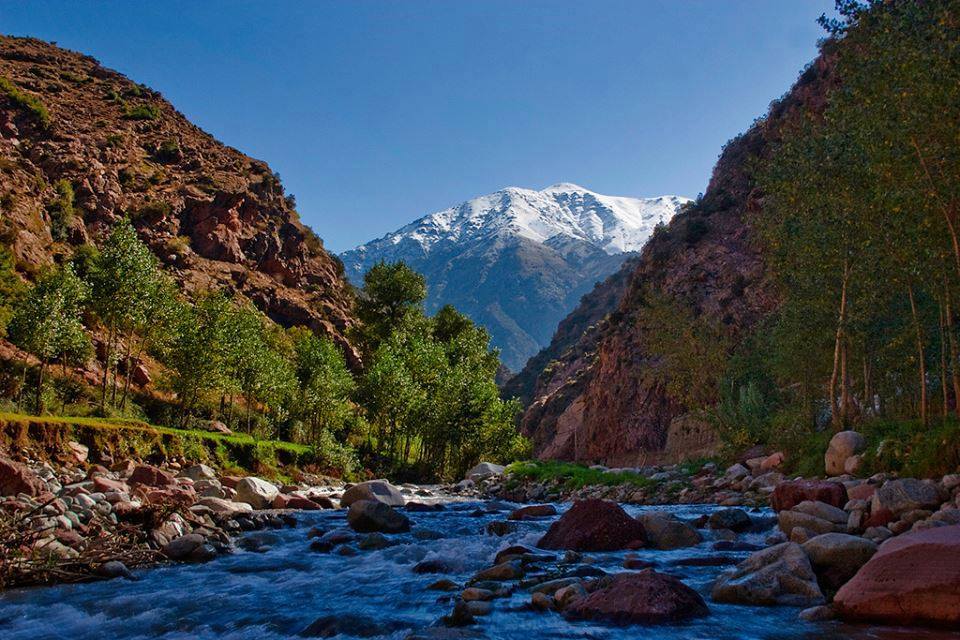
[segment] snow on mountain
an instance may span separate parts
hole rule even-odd
[[[501,349],[504,362],[514,371],[549,341],[557,322],[574,307],[578,299],[598,281],[615,272],[625,259],[641,249],[658,224],[667,222],[690,199],[678,196],[639,198],[606,196],[571,183],[561,183],[539,190],[510,187],[425,216],[389,234],[341,254],[348,278],[361,285],[364,272],[379,260],[402,260],[426,276],[429,292],[426,309],[432,311],[449,302],[489,329],[493,344]]]
[[[595,246],[610,255],[640,250],[658,223],[666,223],[688,198],[673,196],[643,199],[602,195],[571,183],[559,183],[539,191],[513,187],[469,200],[459,205],[431,214],[345,254],[369,254],[386,245],[399,245],[407,239],[417,243],[424,254],[429,253],[433,246],[441,241],[458,242],[502,235],[522,237],[541,244],[557,236],[576,238]]]

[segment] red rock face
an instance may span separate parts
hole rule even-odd
[[[638,573],[623,573],[615,575],[608,585],[572,603],[564,612],[566,616],[576,619],[591,619],[622,623],[632,623],[651,624],[669,622],[708,615],[708,608],[699,594],[676,578],[649,569]]]
[[[960,526],[945,526],[903,535],[889,540],[882,545],[880,549],[836,595],[834,604],[843,619],[901,625],[931,624],[956,629],[960,622]]]
[[[784,125],[804,113],[821,111],[828,88],[834,84],[829,60],[822,57],[811,66],[786,97],[772,107],[768,117],[726,145],[701,202],[672,219],[667,232],[654,235],[625,279],[622,272],[598,290],[612,295],[590,294],[560,327],[552,345],[529,363],[537,372],[524,370],[506,392],[535,389],[522,421],[523,430],[534,440],[535,453],[542,457],[596,461],[615,466],[636,465],[663,449],[670,420],[688,412],[688,408],[668,394],[662,362],[650,354],[645,302],[651,293],[685,304],[695,314],[720,327],[734,345],[778,307],[777,297],[750,220],[763,214],[763,201],[747,171],[749,159],[764,156]]]
[[[46,490],[45,484],[26,466],[4,457],[0,457],[0,496],[14,496],[22,493],[32,496],[37,496]]]
[[[116,221],[129,215],[140,237],[165,264],[177,283],[189,294],[219,288],[246,296],[273,320],[286,326],[303,325],[332,337],[356,365],[356,353],[344,335],[352,320],[352,294],[339,261],[325,251],[319,239],[300,222],[277,177],[267,165],[226,146],[190,123],[158,94],[99,64],[96,60],[34,39],[4,37],[0,39],[0,74],[41,99],[50,114],[50,125],[42,128],[29,113],[0,96],[0,159],[5,164],[0,180],[3,192],[17,195],[4,213],[4,237],[20,263],[36,269],[51,264],[56,256],[88,241],[98,243]],[[69,224],[57,222],[47,214],[47,205],[56,199],[55,183],[66,179],[75,192],[74,215]],[[128,108],[156,108],[157,118],[140,120],[129,117]]]
[[[560,519],[553,523],[545,535],[540,540],[536,546],[546,549],[570,549],[580,551],[609,551],[644,545],[646,538],[644,528],[638,521],[632,518],[617,504],[603,500],[591,499],[576,502]]]
[[[839,482],[808,480],[782,482],[776,486],[771,497],[771,506],[776,511],[788,510],[805,501],[819,501],[842,509],[848,500],[848,496],[845,486]]]

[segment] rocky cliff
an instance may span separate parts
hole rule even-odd
[[[667,379],[661,363],[649,349],[648,299],[652,295],[667,297],[717,324],[733,345],[777,308],[777,297],[750,222],[763,214],[763,202],[750,177],[751,162],[762,161],[783,127],[805,112],[821,112],[828,89],[835,83],[830,54],[822,54],[802,75],[785,97],[773,103],[768,114],[724,147],[705,193],[695,204],[674,217],[664,233],[655,234],[638,257],[583,299],[579,307],[561,324],[550,346],[534,358],[505,390],[530,400],[522,421],[522,429],[532,437],[538,457],[602,461],[614,465],[634,464],[662,455],[667,448],[671,457],[681,456],[686,446],[702,447],[708,438],[689,426],[688,409],[667,392]]]
[[[119,218],[126,216],[186,292],[220,288],[243,294],[280,325],[305,325],[332,337],[354,358],[344,334],[351,321],[352,294],[339,260],[325,251],[319,238],[299,221],[292,197],[286,196],[278,176],[265,164],[221,143],[191,123],[156,92],[102,66],[94,59],[34,39],[1,37],[0,46],[0,238],[13,250],[18,270],[28,275],[92,242],[96,243]]]

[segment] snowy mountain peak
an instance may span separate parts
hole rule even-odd
[[[411,249],[425,255],[442,242],[461,243],[474,240],[516,236],[542,244],[552,239],[569,238],[581,240],[611,255],[640,250],[658,224],[667,222],[688,199],[677,196],[663,196],[655,198],[639,198],[606,196],[572,183],[557,183],[539,191],[516,187],[508,187],[492,194],[477,197],[450,208],[429,215],[354,250],[361,255],[380,247],[412,243]]]

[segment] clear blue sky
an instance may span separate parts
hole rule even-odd
[[[0,32],[43,38],[85,53],[159,91],[194,122],[228,144],[271,164],[298,200],[301,215],[335,252],[345,250],[426,214],[508,185],[541,188],[563,180],[616,196],[694,195],[703,190],[722,144],[745,128],[785,91],[816,52],[819,14],[832,11],[833,0],[492,0],[249,2],[236,1],[168,2],[20,2],[0,1]]]

